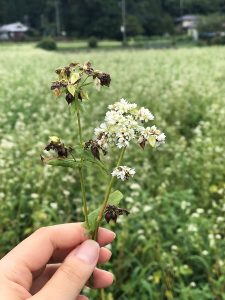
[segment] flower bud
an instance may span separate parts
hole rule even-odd
[[[68,104],[68,105],[72,103],[75,98],[74,97],[71,93],[67,93],[65,98]]]

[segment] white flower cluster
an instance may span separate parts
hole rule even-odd
[[[152,146],[158,146],[165,142],[165,134],[163,133],[154,126],[145,128],[142,123],[155,119],[150,111],[146,108],[142,107],[139,110],[136,103],[129,103],[126,99],[121,99],[120,101],[108,106],[109,110],[106,114],[104,122],[99,127],[95,129],[96,140],[100,148],[107,150],[109,144],[113,144],[120,148],[129,146],[131,140],[135,140],[144,148],[145,143],[151,138],[151,142],[149,141]]]
[[[141,134],[138,140],[139,144],[140,144],[145,141],[147,141],[152,138],[153,138],[153,141],[155,141],[155,145],[158,146],[164,143],[166,138],[165,134],[161,132],[161,131],[157,129],[155,125],[151,127],[142,128],[144,129],[140,131]]]
[[[135,170],[126,166],[120,166],[116,168],[115,168],[112,173],[111,173],[113,177],[117,177],[117,178],[122,180],[123,181],[128,180],[129,178],[134,176],[135,172]]]

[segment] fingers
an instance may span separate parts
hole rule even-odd
[[[103,264],[109,261],[112,255],[112,253],[109,249],[102,247],[100,250],[99,258],[98,262],[99,264]]]
[[[41,291],[32,298],[36,300],[43,299],[66,300],[73,300],[79,296],[80,292],[86,283],[93,272],[97,263],[99,256],[100,249],[98,243],[92,240],[87,240],[74,250],[69,255]]]
[[[51,265],[47,265],[47,266],[38,277],[34,280],[30,291],[33,295],[39,291],[51,278],[58,269],[59,268],[61,264],[49,264]],[[112,254],[111,251],[106,248],[102,247],[100,250],[98,262],[99,264],[103,264],[107,262],[108,262],[111,257]],[[100,273],[97,273],[97,277],[98,275]]]
[[[67,251],[60,252],[59,250],[56,254],[53,254],[53,256],[48,263],[51,264],[55,264],[53,263],[59,264],[57,263],[62,263],[63,261],[73,249],[71,249],[68,253],[68,249]],[[111,251],[106,248],[102,247],[101,247],[99,256],[99,260],[98,263],[100,264],[108,262],[111,257],[112,254]]]
[[[116,236],[116,234],[110,230],[103,228],[99,228],[97,242],[101,245],[99,246],[104,246],[108,244],[112,243],[113,239],[114,240]]]
[[[18,260],[25,262],[26,267],[32,272],[39,270],[42,267],[49,261],[56,249],[60,249],[57,251],[55,260],[63,260],[69,252],[82,242],[88,239],[88,237],[84,228],[81,223],[72,223],[68,224],[58,225],[42,228],[38,230],[12,250],[10,253],[3,258],[2,263],[3,265],[8,262],[16,261],[18,266],[19,263]],[[104,245],[112,242],[116,235],[113,232],[103,228],[99,228],[98,241],[100,245]]]
[[[115,234],[115,233],[107,229],[103,228],[99,228],[98,236],[97,240],[100,246],[104,246],[111,243],[114,239],[116,235]],[[64,248],[65,249],[60,248],[55,250],[52,256],[48,262],[49,263],[61,263],[67,256],[75,247],[73,246],[74,247]],[[86,238],[87,240],[87,237]]]
[[[114,279],[112,273],[111,273],[107,271],[96,268],[94,271],[93,276],[93,288],[105,288],[111,285],[112,284]]]
[[[81,295],[77,297],[76,300],[87,300],[89,299],[85,296]]]
[[[35,279],[34,280],[32,286],[30,290],[30,293],[33,295],[40,291],[44,286],[52,277],[54,274],[58,269],[61,265],[62,264],[50,264],[52,265],[47,265],[45,269],[40,276]]]

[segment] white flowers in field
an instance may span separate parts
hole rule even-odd
[[[113,177],[117,177],[117,178],[122,180],[123,181],[128,180],[129,178],[134,176],[135,174],[135,170],[126,166],[120,166],[116,168],[115,168],[112,173],[111,173]]]
[[[110,144],[114,145],[119,148],[127,147],[133,139],[135,141],[143,148],[144,148],[147,141],[154,147],[159,145],[165,142],[165,134],[158,129],[154,126],[144,128],[143,123],[154,120],[154,117],[150,111],[146,108],[142,107],[139,110],[136,103],[129,103],[126,99],[122,99],[114,104],[108,106],[109,110],[106,114],[104,122],[97,128],[95,130],[95,135],[98,145],[101,149],[106,150]]]

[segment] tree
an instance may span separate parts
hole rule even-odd
[[[122,23],[120,0],[57,0],[59,4],[59,12],[61,24],[61,29],[66,31],[69,36],[75,36],[83,38],[87,38],[94,35],[98,38],[108,38],[117,39],[121,38],[120,28]],[[174,19],[181,15],[180,0],[126,0],[127,22],[127,31],[130,36],[142,34],[147,36],[173,32]],[[43,34],[55,34],[57,26],[56,17],[56,0],[0,0],[0,24],[4,24],[19,21],[23,21],[26,15],[26,22],[35,30]],[[225,13],[225,0],[183,0],[183,14],[193,14],[206,15],[218,12]]]

